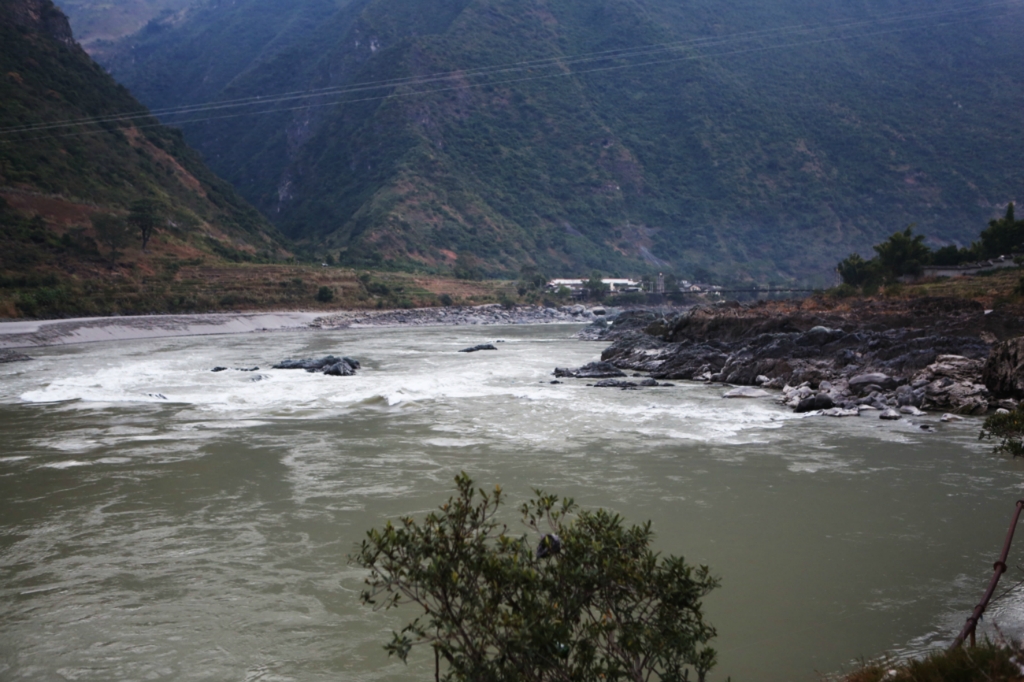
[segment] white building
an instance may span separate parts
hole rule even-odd
[[[629,291],[641,291],[641,282],[626,278],[602,278],[602,283],[608,286],[611,293]],[[573,291],[582,290],[588,279],[552,279],[547,286],[550,289],[557,290],[564,286]]]

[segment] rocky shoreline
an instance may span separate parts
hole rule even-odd
[[[1014,311],[991,311],[972,301],[941,298],[901,300],[831,302],[821,299],[744,305],[734,302],[695,307],[680,313],[665,314],[648,311],[631,311],[598,319],[579,334],[580,338],[612,342],[601,354],[602,366],[642,373],[654,380],[690,380],[777,390],[777,399],[799,412],[813,412],[835,416],[852,416],[867,413],[893,419],[926,411],[981,415],[992,409],[1013,409],[1024,395],[1024,344],[1019,338],[1024,332],[1024,320]],[[578,370],[559,369],[565,377]]]
[[[588,307],[581,305],[573,305],[557,307],[546,307],[530,305],[518,305],[507,307],[497,303],[477,306],[461,306],[388,310],[367,310],[344,311],[319,317],[311,323],[310,327],[328,330],[373,326],[459,326],[590,322],[605,316],[606,310],[601,306]]]

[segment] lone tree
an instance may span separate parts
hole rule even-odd
[[[458,493],[420,523],[408,517],[369,532],[352,561],[370,571],[361,601],[384,610],[410,603],[423,611],[392,638],[384,649],[405,661],[414,645],[430,645],[435,653],[435,679],[441,679],[440,658],[448,662],[444,680],[474,682],[588,680],[645,682],[688,680],[691,670],[701,682],[716,662],[716,652],[706,644],[717,634],[702,616],[702,599],[719,584],[706,566],[692,567],[676,556],[662,556],[649,548],[653,535],[649,524],[627,527],[620,516],[603,510],[581,511],[573,501],[534,491],[536,497],[520,507],[522,520],[540,541],[535,552],[528,535],[513,535],[496,517],[504,496],[499,486],[488,495],[464,473],[455,478]]]
[[[588,293],[588,295],[598,301],[602,300],[609,289],[608,285],[604,283],[600,272],[595,270],[591,273],[590,278],[583,283],[583,287]]]
[[[139,231],[142,244],[141,248],[144,252],[153,232],[160,219],[162,212],[162,206],[160,202],[151,198],[136,200],[131,206],[128,222]]]

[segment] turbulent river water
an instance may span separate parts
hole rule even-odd
[[[381,649],[400,616],[369,611],[357,602],[363,575],[346,560],[367,529],[402,515],[422,515],[452,494],[454,476],[463,469],[483,486],[503,485],[513,506],[537,487],[619,512],[632,522],[652,520],[658,549],[710,565],[723,584],[706,602],[708,618],[719,630],[720,663],[711,675],[718,680],[815,680],[864,656],[916,653],[949,642],[982,592],[1015,502],[1022,493],[1022,465],[977,442],[978,419],[943,425],[934,417],[904,420],[801,418],[767,400],[723,401],[723,387],[693,384],[637,391],[587,388],[582,380],[550,385],[554,366],[577,366],[598,357],[602,345],[571,340],[572,326],[376,329],[147,340],[32,350],[35,362],[0,365],[0,680],[424,680],[433,677],[433,657],[415,653],[406,667]],[[265,368],[280,359],[331,353],[354,356],[364,364],[357,377],[334,377]],[[1024,630],[1024,600],[1011,591],[985,620],[1014,635]],[[498,352],[458,353],[459,348],[498,339]],[[257,372],[210,372],[215,365],[264,368]],[[1020,568],[1010,568],[1006,588],[1024,577]]]

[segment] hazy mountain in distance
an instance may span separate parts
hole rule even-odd
[[[685,275],[829,282],[835,261],[911,223],[936,240],[965,242],[1021,191],[1024,117],[1024,15],[1017,4],[877,0],[826,4],[795,0],[766,3],[749,0],[350,0],[208,0],[125,39],[103,63],[145,103],[158,108],[260,97],[243,107],[223,107],[163,118],[181,128],[212,166],[287,234],[335,253],[353,265],[391,261],[444,271],[462,254],[472,254],[492,273],[511,272],[531,262],[551,272],[672,270]],[[316,96],[280,98],[288,93],[319,89]]]
[[[183,9],[190,4],[190,0],[118,0],[114,2],[107,0],[62,0],[57,5],[68,17],[77,40],[82,47],[91,54],[101,53],[108,42],[113,41],[140,30],[150,21],[167,16]]]

